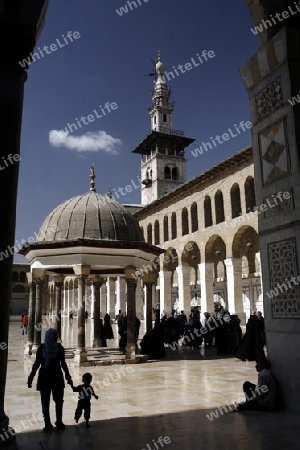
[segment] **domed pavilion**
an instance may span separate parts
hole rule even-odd
[[[89,192],[72,198],[60,204],[45,219],[40,229],[35,242],[25,244],[20,252],[30,263],[31,271],[28,277],[30,290],[29,301],[29,313],[28,341],[25,351],[25,355],[34,355],[41,342],[42,309],[45,304],[46,288],[44,290],[45,280],[51,278],[55,287],[55,325],[60,337],[61,333],[62,292],[64,280],[70,276],[74,277],[78,287],[77,315],[78,319],[77,344],[75,351],[75,362],[79,364],[86,362],[85,334],[86,288],[88,284],[93,285],[93,314],[94,322],[93,347],[100,347],[99,323],[100,315],[100,288],[108,276],[121,277],[125,279],[127,291],[127,336],[126,359],[135,359],[135,344],[134,327],[136,314],[135,293],[138,278],[142,276],[146,288],[146,314],[151,317],[152,299],[152,287],[156,281],[155,260],[164,250],[146,243],[137,220],[119,203],[108,196],[96,193],[94,169],[92,165],[90,188]]]

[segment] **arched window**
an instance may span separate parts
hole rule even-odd
[[[154,119],[154,124],[158,123],[157,122],[157,118],[155,114]]]
[[[168,222],[168,218],[169,217],[165,216],[163,221],[164,237],[164,242],[168,241],[169,239],[169,235]]]
[[[148,224],[147,229],[147,240],[148,244],[152,245],[152,224]]]
[[[208,196],[206,196],[204,200],[204,211],[205,227],[209,227],[213,225],[212,217],[211,198]]]
[[[219,190],[218,190],[215,196],[215,202],[216,220],[216,224],[223,222],[225,219],[224,210],[224,206],[223,195],[221,191]]]
[[[26,274],[25,272],[21,272],[19,276],[19,281],[21,282],[25,282],[26,280]]]
[[[197,207],[197,203],[194,202],[191,207],[191,220],[192,230],[190,231],[194,232],[198,230],[198,216]]]
[[[188,215],[188,213],[187,208],[183,208],[182,213],[182,236],[187,235],[189,232]]]
[[[159,223],[157,219],[154,224],[154,243],[155,245],[159,245],[160,240],[160,236]]]
[[[164,170],[165,178],[166,179],[171,179],[171,171],[170,167],[166,166]]]
[[[179,176],[178,178],[178,171],[177,167],[173,167],[175,168],[172,168],[172,180],[178,180]]]
[[[19,278],[19,277],[17,272],[13,272],[12,275],[12,282],[18,282]]]
[[[163,122],[166,123],[167,121],[167,115],[165,114],[163,114]]]
[[[177,237],[177,223],[176,214],[177,213],[173,212],[171,218],[171,233],[172,239],[176,239]]]
[[[242,212],[241,206],[240,189],[238,184],[236,183],[232,186],[230,194],[231,196],[231,204],[232,218],[234,218],[240,216]]]
[[[246,211],[247,213],[254,210],[256,205],[255,191],[254,180],[253,178],[249,176],[246,180],[245,185],[245,191],[246,207]]]

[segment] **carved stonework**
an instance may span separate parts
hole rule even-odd
[[[271,126],[259,133],[259,140],[261,161],[262,179],[263,184],[271,183],[288,175],[289,171],[289,162],[286,138],[285,120],[283,120]]]
[[[290,196],[288,199],[282,199],[282,201],[278,200],[279,199],[275,196],[277,204],[276,204],[274,199],[272,196],[265,198],[264,199],[263,203],[267,205],[268,209],[264,212],[264,218],[271,218],[283,213],[291,211],[294,209],[294,202],[293,189],[287,192],[289,192]]]
[[[300,317],[300,293],[299,284],[297,277],[299,273],[298,269],[296,245],[295,238],[273,243],[268,245],[268,249],[270,273],[270,292],[266,293],[265,299],[270,298],[272,303],[272,314],[274,318],[291,318]]]
[[[283,102],[282,92],[280,80],[281,79],[277,79],[271,83],[258,94],[255,97],[258,114],[261,118],[266,116],[281,106]]]

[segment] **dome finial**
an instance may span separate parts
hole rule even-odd
[[[156,67],[156,72],[161,75],[163,75],[165,71],[165,68],[163,63],[162,62],[161,57],[161,53],[159,49],[158,52]]]
[[[90,170],[91,171],[90,178],[90,191],[92,192],[96,192],[95,185],[95,181],[94,181],[96,177],[94,172],[94,168],[95,168],[93,164],[92,163]]]
[[[106,194],[108,198],[112,199],[112,196],[111,187],[109,184],[108,189],[108,193]]]

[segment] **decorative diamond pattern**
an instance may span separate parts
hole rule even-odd
[[[286,140],[285,123],[282,121],[262,131],[259,135],[259,139],[261,158],[262,172],[263,184],[271,183],[287,175],[289,171],[288,154]]]
[[[272,313],[274,318],[291,318],[300,317],[300,295],[299,282],[297,285],[298,267],[296,253],[296,243],[295,239],[290,239],[271,244],[269,244],[268,249],[270,273],[270,283],[272,294],[270,290],[269,296],[271,297],[272,307]],[[293,282],[293,276],[296,281],[297,282]]]
[[[258,113],[260,117],[264,117],[281,106],[283,102],[281,84],[279,78],[271,83],[265,88],[255,97],[257,108]]]

